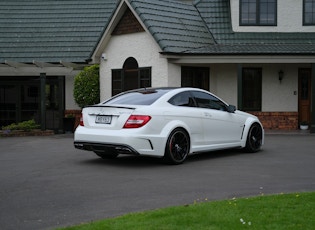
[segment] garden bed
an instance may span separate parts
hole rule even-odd
[[[28,131],[18,130],[0,130],[0,137],[16,137],[33,136],[47,136],[54,135],[54,131],[52,130],[45,130],[36,129]]]

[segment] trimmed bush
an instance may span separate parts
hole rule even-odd
[[[75,75],[74,84],[74,90],[73,95],[76,103],[82,108],[85,106],[99,103],[100,99],[99,80],[99,65],[92,65],[94,66],[86,67],[76,76]]]

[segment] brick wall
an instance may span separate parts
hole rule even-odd
[[[264,129],[277,130],[297,130],[298,128],[298,112],[248,112],[258,117],[263,125]]]

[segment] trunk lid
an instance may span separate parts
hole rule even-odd
[[[88,128],[94,128],[118,130],[122,128],[129,117],[134,111],[137,108],[133,107],[117,106],[112,106],[97,105],[93,106],[90,106],[83,109],[82,114],[83,118],[84,126]]]

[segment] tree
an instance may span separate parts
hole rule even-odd
[[[82,109],[84,106],[91,105],[99,103],[100,99],[99,80],[99,65],[92,65],[94,66],[85,67],[74,79],[74,91],[73,93],[75,101]]]

